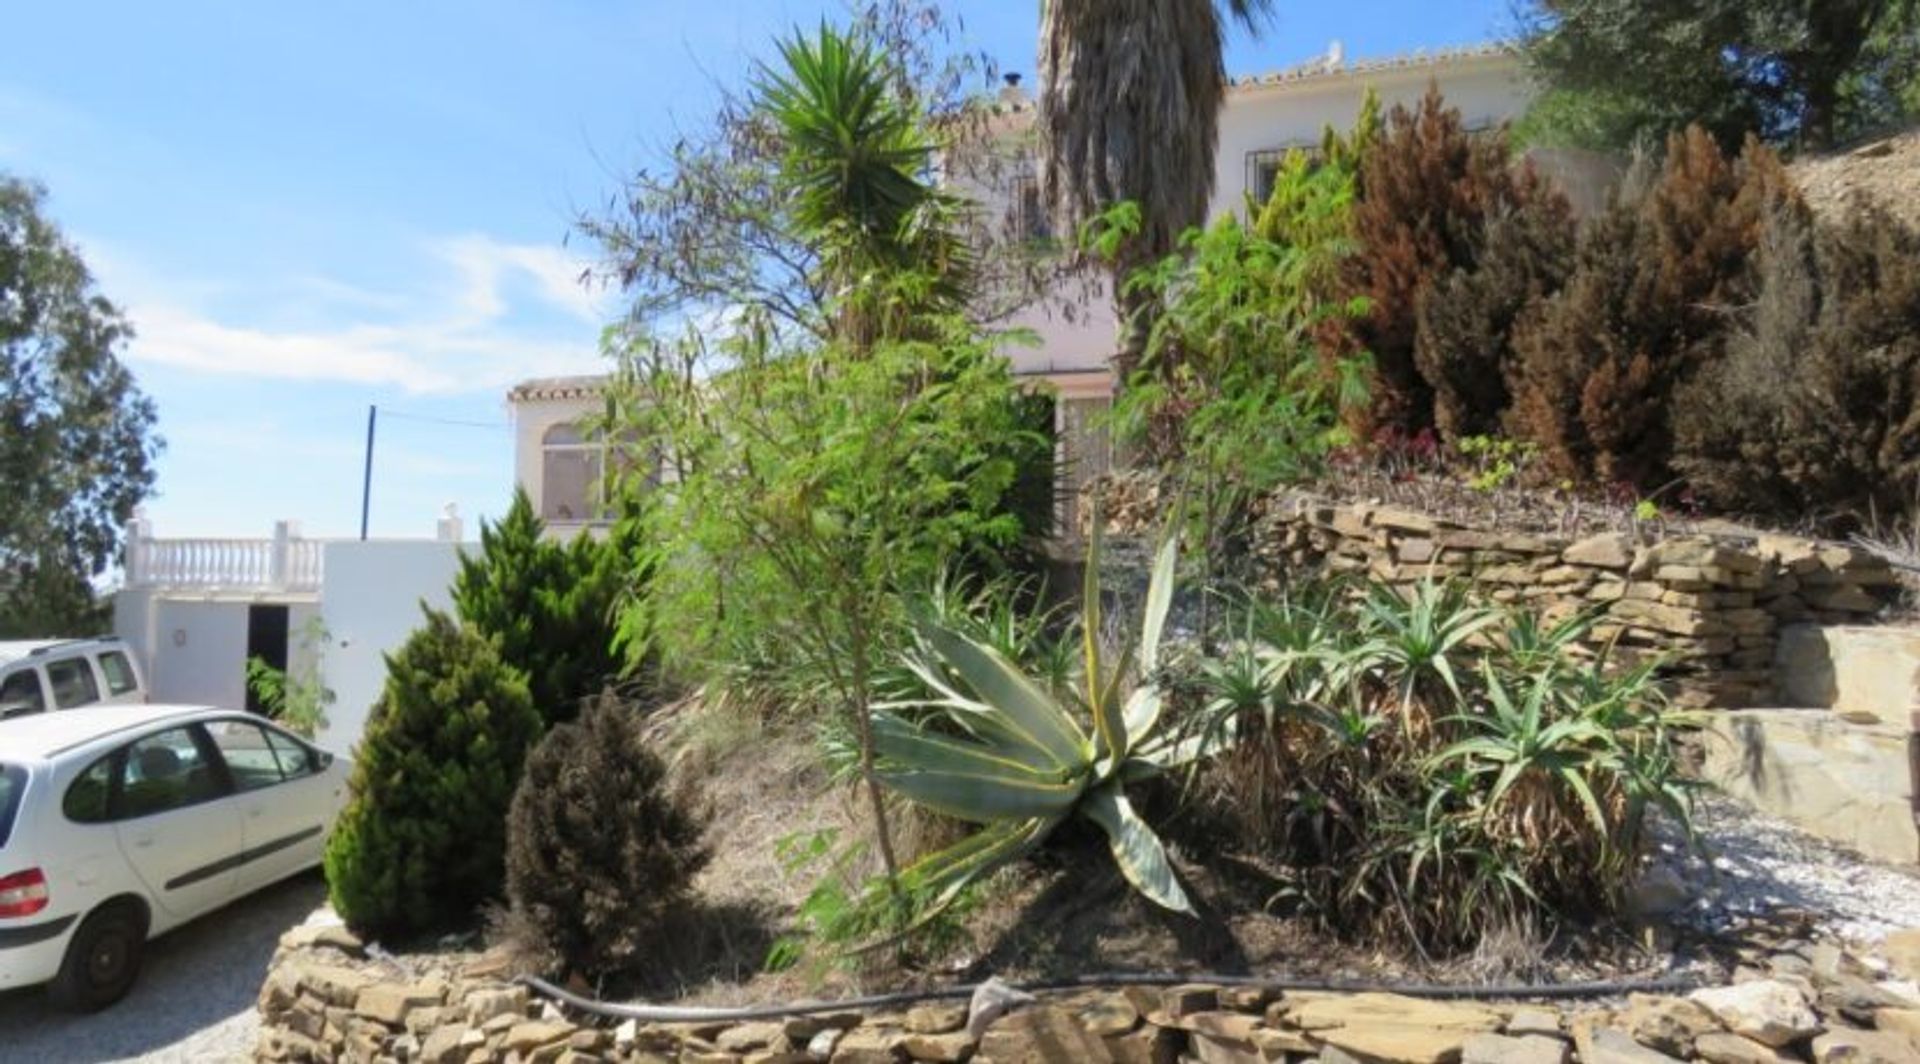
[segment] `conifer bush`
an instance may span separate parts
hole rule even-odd
[[[1737,159],[1727,158],[1708,134],[1696,127],[1671,137],[1657,178],[1632,174],[1607,211],[1589,221],[1581,235],[1571,276],[1562,290],[1524,314],[1514,334],[1517,378],[1508,384],[1515,398],[1510,420],[1511,433],[1539,444],[1549,465],[1562,476],[1654,491],[1672,481],[1674,395],[1697,374],[1721,360],[1735,314],[1752,301],[1755,289],[1752,260],[1764,219],[1774,205],[1796,198],[1777,156],[1753,141]]]
[[[517,489],[511,509],[499,522],[482,526],[480,552],[463,557],[453,585],[454,609],[463,623],[498,641],[502,660],[525,674],[534,705],[549,725],[574,719],[584,699],[597,695],[620,672],[622,663],[615,649],[616,607],[635,572],[624,521],[606,541],[582,533],[566,544],[549,538],[526,493]]]
[[[1418,299],[1415,361],[1422,377],[1434,391],[1434,426],[1448,443],[1503,432],[1503,418],[1511,402],[1507,384],[1517,360],[1512,344],[1513,328],[1527,308],[1560,290],[1571,272],[1577,229],[1570,204],[1559,194],[1549,192],[1501,209],[1488,218],[1476,262],[1453,269],[1430,286]]]
[[[670,923],[687,902],[693,879],[711,856],[702,842],[703,820],[670,793],[665,765],[643,735],[639,708],[610,695],[591,700],[577,721],[555,727],[530,754],[507,821],[506,889],[520,948],[550,966],[595,978],[627,969],[670,930]]]
[[[1878,208],[1858,209],[1837,224],[1817,224],[1803,208],[1782,208],[1772,212],[1758,258],[1759,292],[1750,317],[1730,342],[1728,357],[1679,396],[1688,417],[1679,423],[1677,463],[1698,495],[1719,508],[1792,518],[1812,517],[1839,528],[1908,514],[1920,479],[1920,233]]]
[[[502,661],[495,643],[440,612],[427,609],[425,625],[387,659],[388,675],[382,696],[372,710],[350,779],[350,797],[329,841],[324,861],[333,905],[352,928],[382,938],[403,938],[460,926],[501,891],[506,812],[526,754],[543,729],[523,677]]]
[[[1414,110],[1394,106],[1377,141],[1364,150],[1352,228],[1358,251],[1343,263],[1342,292],[1348,299],[1366,299],[1367,310],[1348,327],[1350,349],[1371,354],[1376,377],[1368,428],[1415,432],[1433,426],[1434,387],[1417,362],[1418,308],[1425,291],[1453,271],[1472,267],[1479,260],[1487,218],[1540,196],[1554,196],[1529,169],[1511,170],[1505,131],[1470,135],[1458,110],[1447,106],[1435,84]]]

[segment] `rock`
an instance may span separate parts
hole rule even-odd
[[[1874,1017],[1874,1026],[1880,1030],[1903,1035],[1920,1046],[1920,1008],[1903,1007],[1877,1010]]]
[[[1140,1015],[1137,1007],[1129,997],[1122,993],[1113,993],[1100,996],[1082,1005],[1077,1012],[1078,1021],[1093,1034],[1106,1038],[1122,1035],[1132,1031],[1139,1023]]]
[[[506,1049],[526,1055],[542,1047],[566,1040],[575,1031],[571,1025],[560,1022],[541,1020],[530,1020],[513,1025],[507,1032],[504,1044]]]
[[[1033,1004],[1037,999],[1031,994],[1017,989],[993,976],[977,987],[969,1003],[966,1031],[975,1040],[981,1039],[989,1027],[1011,1011]]]
[[[1695,1055],[1707,1064],[1798,1064],[1799,1058],[1780,1050],[1729,1032],[1714,1032],[1700,1036],[1694,1043]]]
[[[1468,1038],[1461,1048],[1460,1064],[1567,1064],[1568,1046],[1557,1038],[1536,1035],[1517,1037],[1489,1034],[1477,1034]]]
[[[1828,1016],[1838,1015],[1850,1021],[1864,1026],[1873,1024],[1877,1010],[1906,1007],[1911,1003],[1906,998],[1849,974],[1838,974],[1821,981],[1816,999],[1819,1009]]]
[[[967,1005],[927,1004],[914,1007],[907,1014],[905,1024],[907,1031],[918,1034],[943,1034],[959,1030],[966,1026],[969,1010]]]
[[[1714,1015],[1698,1003],[1684,999],[1636,994],[1630,996],[1628,1009],[1618,1020],[1639,1043],[1675,1057],[1684,1058],[1691,1054],[1695,1039],[1700,1035],[1720,1030],[1721,1025]]]
[[[1569,564],[1614,569],[1625,569],[1633,562],[1634,547],[1626,535],[1621,533],[1604,533],[1574,543],[1563,552],[1562,559]]]
[[[303,964],[297,962],[291,966],[296,983],[330,1004],[351,1009],[362,990],[374,982],[373,977],[356,969],[324,964]]]
[[[1162,994],[1161,1009],[1168,1018],[1177,1020],[1186,1015],[1214,1010],[1219,1005],[1219,991],[1217,987],[1200,984],[1186,984],[1167,988]]]
[[[943,1033],[909,1033],[900,1044],[909,1057],[916,1061],[942,1062],[942,1064],[955,1064],[969,1059],[974,1051],[974,1042],[963,1030]]]
[[[1920,980],[1920,927],[1892,932],[1882,941],[1879,952],[1896,974],[1905,979]]]
[[[772,1048],[783,1050],[787,1048],[788,1040],[781,1023],[769,1021],[743,1023],[720,1032],[712,1041],[721,1050],[737,1054],[755,1050]]]
[[[412,1009],[438,1006],[441,1001],[440,991],[425,987],[399,984],[376,984],[360,991],[353,1006],[356,1013],[393,1027],[402,1027]]]
[[[861,1025],[864,1018],[859,1012],[825,1012],[786,1017],[782,1022],[783,1030],[789,1040],[796,1045],[809,1043],[818,1033],[830,1029],[843,1030]]]
[[[1262,1011],[1264,1007],[1278,996],[1276,992],[1268,988],[1255,986],[1222,987],[1217,994],[1218,1006],[1223,1009],[1255,1013]]]
[[[809,1056],[816,1060],[828,1060],[833,1056],[847,1029],[828,1027],[817,1031],[807,1040],[806,1049]]]
[[[1314,1036],[1323,1042],[1363,1060],[1376,1061],[1380,1064],[1450,1064],[1461,1059],[1465,1042],[1475,1035],[1473,1031],[1384,1022],[1370,1022],[1318,1030]]]
[[[1626,1032],[1613,1027],[1594,1027],[1582,1025],[1575,1028],[1575,1043],[1581,1064],[1672,1064],[1677,1058],[1641,1045]]]
[[[1815,1064],[1911,1064],[1920,1057],[1920,1047],[1908,1038],[1891,1032],[1844,1029],[1833,1029],[1813,1039],[1812,1052]]]
[[[1286,1013],[1287,1022],[1301,1029],[1311,1031],[1383,1023],[1473,1033],[1498,1031],[1502,1025],[1501,1015],[1477,1006],[1434,1001],[1384,993],[1362,993],[1349,996],[1332,996],[1309,1000]]]
[[[1508,1020],[1504,1028],[1506,1035],[1517,1037],[1537,1035],[1563,1038],[1559,1014],[1555,1011],[1547,1009],[1523,1009],[1516,1010]]]
[[[457,1023],[436,1028],[427,1035],[420,1048],[416,1059],[423,1064],[453,1064],[465,1058],[465,1037],[469,1029]]]
[[[898,1029],[868,1026],[860,1026],[847,1031],[840,1035],[833,1047],[829,1059],[834,1064],[892,1064],[906,1055],[900,1045],[905,1035]]]
[[[1056,1061],[1073,1061],[1088,1064],[1111,1064],[1112,1054],[1103,1040],[1087,1031],[1066,1011],[1056,1007],[1041,1005],[1011,1013],[995,1021],[980,1040],[979,1054],[997,1064],[1049,1064]]]
[[[1104,1040],[1115,1064],[1178,1064],[1183,1041],[1175,1031],[1151,1025],[1144,1025],[1126,1034],[1108,1037]]]
[[[1803,1040],[1820,1032],[1821,1025],[1799,990],[1779,979],[1763,979],[1733,986],[1696,990],[1689,998],[1714,1014],[1731,1031],[1770,1046],[1781,1047]]]
[[[466,1016],[468,1024],[479,1025],[498,1016],[523,1013],[527,1006],[528,998],[526,988],[517,986],[492,989],[481,989],[469,992],[465,998]]]

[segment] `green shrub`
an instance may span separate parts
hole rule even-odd
[[[524,490],[516,490],[512,507],[501,521],[481,526],[481,548],[477,555],[463,555],[453,586],[454,609],[462,622],[498,643],[503,661],[525,674],[534,704],[549,725],[574,719],[583,701],[599,693],[620,672],[621,662],[614,648],[616,613],[624,592],[635,577],[626,537],[618,534],[604,540],[582,533],[566,544],[549,539]]]
[[[1676,464],[1702,498],[1719,508],[1791,519],[1813,517],[1843,530],[1906,513],[1920,484],[1920,233],[1879,208],[1859,208],[1837,224],[1816,224],[1803,208],[1783,207],[1772,212],[1758,257],[1759,293],[1743,327],[1734,334],[1726,359],[1683,391],[1676,403],[1689,414],[1679,423]]]
[[[669,793],[665,765],[643,736],[638,708],[609,695],[590,701],[577,721],[555,727],[530,753],[507,820],[506,889],[515,927],[523,931],[522,950],[554,967],[594,978],[627,970],[668,935],[673,919],[684,912],[693,879],[710,858],[702,842],[703,821]]]
[[[353,928],[382,937],[403,937],[461,926],[501,890],[506,813],[526,752],[539,737],[542,725],[521,675],[501,661],[495,643],[430,609],[424,626],[387,659],[388,677],[355,758],[348,802],[327,845],[325,865],[334,907]]]
[[[1765,216],[1775,205],[1795,198],[1778,158],[1755,142],[1736,160],[1724,156],[1708,134],[1694,128],[1671,138],[1657,179],[1630,178],[1610,208],[1583,227],[1571,276],[1562,290],[1525,314],[1512,339],[1518,358],[1510,433],[1541,445],[1546,462],[1562,477],[1632,486],[1646,495],[1673,480],[1674,398],[1687,382],[1722,358],[1734,313],[1751,302],[1755,289],[1752,259]]]
[[[1473,604],[1459,587],[1361,588],[1335,583],[1297,587],[1278,600],[1250,604],[1244,641],[1203,665],[1197,681],[1205,706],[1193,719],[1209,742],[1232,745],[1205,777],[1210,804],[1232,830],[1231,840],[1284,869],[1284,896],[1337,934],[1386,940],[1440,953],[1471,948],[1488,933],[1613,913],[1640,863],[1647,813],[1657,807],[1686,822],[1687,804],[1672,732],[1686,719],[1667,709],[1652,678],[1652,664],[1624,671],[1574,659],[1566,651],[1588,626],[1581,618],[1548,625],[1531,616]]]

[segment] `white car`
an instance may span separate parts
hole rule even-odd
[[[24,641],[0,641],[0,720],[58,709],[72,709],[101,704],[143,703],[148,699],[140,672],[125,644],[115,638]]]
[[[136,980],[145,941],[247,894],[317,865],[346,792],[346,763],[254,715],[200,706],[104,706],[82,713],[45,713],[0,722],[0,990],[47,983],[59,1004],[83,1010],[100,1009],[122,997]]]

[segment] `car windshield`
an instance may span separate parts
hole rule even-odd
[[[0,764],[0,849],[4,849],[8,842],[26,780],[25,770],[17,766]]]

